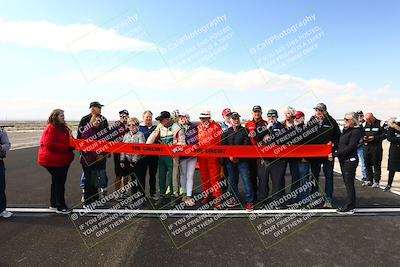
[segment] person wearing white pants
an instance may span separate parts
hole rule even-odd
[[[195,205],[192,199],[193,183],[195,169],[196,167],[197,160],[196,156],[191,158],[185,158],[180,160],[180,182],[183,190],[184,198],[183,196],[183,201],[190,206],[191,206]]]
[[[182,200],[186,205],[194,207],[195,203],[192,197],[193,185],[194,174],[196,166],[197,161],[197,157],[180,157],[180,183],[183,191],[183,195]],[[185,113],[178,115],[178,122],[181,127],[185,130],[185,140],[187,145],[194,145],[198,143],[197,126],[190,122],[189,114]]]

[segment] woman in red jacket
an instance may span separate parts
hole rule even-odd
[[[51,203],[50,208],[56,210],[56,213],[65,214],[71,213],[66,205],[64,196],[65,192],[65,184],[69,167],[74,158],[73,149],[69,144],[69,142],[71,135],[71,130],[66,126],[64,115],[64,111],[56,108],[49,117],[47,126],[43,133],[40,143],[38,158],[39,165],[45,167],[52,176],[51,192],[50,203]]]

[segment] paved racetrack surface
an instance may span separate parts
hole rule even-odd
[[[252,219],[221,217],[212,224],[204,226],[199,233],[190,237],[176,237],[167,229],[180,218],[168,218],[162,221],[159,217],[130,219],[121,231],[114,231],[106,238],[94,242],[85,240],[69,216],[46,213],[16,213],[13,218],[0,220],[0,266],[197,266],[387,266],[397,266],[400,261],[398,250],[400,246],[400,213],[373,213],[373,214],[341,216],[328,216],[315,214],[295,227],[287,233],[277,236],[271,233],[264,235],[257,229],[267,218],[257,217]],[[37,165],[37,148],[10,151],[6,160],[6,169],[8,207],[22,207],[45,208],[49,206],[50,177],[46,170]],[[364,188],[357,180],[356,185],[358,208],[377,208],[400,207],[400,196],[390,193],[384,193],[380,189]],[[80,204],[79,178],[82,172],[77,156],[69,172],[66,191],[67,203],[72,207]],[[340,174],[335,174],[335,206],[343,203],[345,190]],[[114,179],[113,170],[113,162],[109,158],[108,171],[111,183]],[[195,183],[198,188],[200,182],[200,176],[196,174]],[[149,202],[146,208],[155,208]],[[321,183],[323,186],[323,178],[321,173]],[[287,184],[291,183],[288,175]]]

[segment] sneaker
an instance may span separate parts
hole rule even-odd
[[[0,213],[0,217],[7,218],[11,218],[9,217],[13,216],[13,213],[10,212],[6,210],[4,210],[4,211]]]
[[[333,208],[332,204],[332,200],[330,198],[326,198],[325,201],[324,206],[323,204],[323,208],[331,208],[329,209]]]
[[[254,210],[254,206],[253,203],[247,203],[246,206],[246,211],[249,212],[253,211]]]
[[[380,186],[379,182],[374,182],[372,186],[372,188],[379,188]]]
[[[56,213],[59,214],[70,214],[71,212],[71,210],[66,207],[62,208],[57,208]]]
[[[385,192],[386,192],[390,191],[391,187],[392,186],[387,186],[382,190]]]
[[[186,201],[185,199],[185,204],[188,206],[192,207],[195,206],[195,203],[193,199],[189,197],[187,197]]]
[[[158,198],[155,194],[152,194],[151,193],[150,198],[155,201],[159,200],[159,196]]]
[[[206,196],[208,197],[203,198],[201,202],[202,204],[206,204],[211,201],[211,197],[210,196]]]
[[[227,207],[231,208],[236,207],[238,206],[238,202],[235,200],[230,200],[229,202],[228,200]]]
[[[166,195],[170,194],[170,186],[168,186],[165,193]]]
[[[342,214],[354,214],[354,209],[349,208],[345,208],[344,207],[337,209],[337,213]]]
[[[218,210],[223,209],[223,205],[219,202],[215,202],[214,206],[216,210],[217,209]]]
[[[364,177],[360,180],[364,182],[368,181],[369,180],[365,177]]]
[[[362,186],[364,187],[369,186],[373,185],[372,184],[370,181],[367,181],[363,182]]]
[[[162,195],[161,195],[159,199],[156,201],[155,205],[160,206],[161,206],[165,205],[166,199],[166,197]]]
[[[95,209],[95,206],[94,206],[83,204],[82,207],[84,209],[90,210]]]
[[[49,206],[49,210],[53,210],[51,211],[57,210],[57,208],[52,206]]]

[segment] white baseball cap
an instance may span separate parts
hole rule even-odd
[[[200,114],[199,118],[211,118],[211,112],[209,111],[202,111]]]

